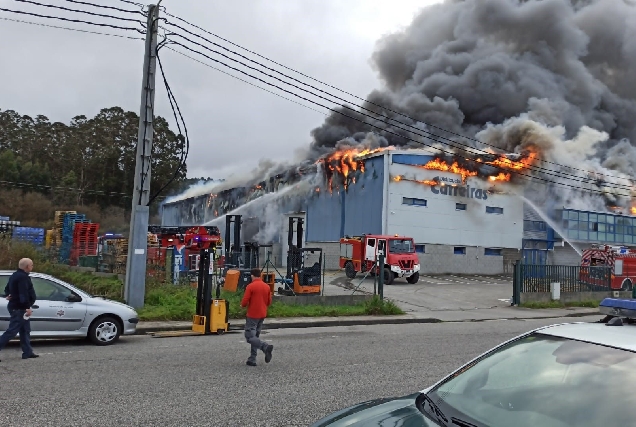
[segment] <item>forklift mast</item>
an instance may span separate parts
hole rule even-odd
[[[304,220],[302,217],[289,217],[288,240],[287,267],[287,278],[289,279],[293,278],[293,274],[302,268],[302,262],[303,254],[301,250],[303,246]],[[294,245],[294,231],[296,231],[296,241]]]
[[[225,267],[239,267],[239,264],[241,252],[241,245],[240,241],[241,237],[241,223],[242,225],[241,215],[226,215],[225,242]],[[232,229],[233,224],[233,233],[231,233]]]

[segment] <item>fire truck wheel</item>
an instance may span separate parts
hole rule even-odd
[[[415,273],[406,279],[409,284],[414,284],[418,282],[419,278],[419,272],[417,272]]]
[[[384,285],[391,285],[395,277],[394,273],[392,272],[390,268],[385,268],[384,271],[384,275],[383,279],[384,281]]]
[[[350,279],[352,279],[356,277],[357,273],[352,263],[350,261],[345,264],[345,268],[346,276]]]
[[[629,291],[631,290],[633,285],[630,279],[625,279],[627,280],[623,281],[621,289],[623,291]]]

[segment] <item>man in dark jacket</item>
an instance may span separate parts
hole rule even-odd
[[[36,300],[36,295],[29,274],[33,269],[33,260],[26,258],[19,260],[18,270],[12,274],[8,281],[5,291],[8,301],[8,309],[10,316],[10,322],[8,328],[0,338],[0,351],[19,333],[23,359],[35,358],[40,357],[34,353],[30,343],[30,317],[32,313],[32,307]]]

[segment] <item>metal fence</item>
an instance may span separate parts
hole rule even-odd
[[[551,292],[551,283],[560,283],[560,292],[577,292],[606,291],[610,289],[612,271],[610,267],[604,266],[585,267],[581,266],[551,265],[535,265],[518,263],[514,265],[513,286],[514,290],[513,295],[514,303],[518,304],[520,300],[520,293],[539,292]]]

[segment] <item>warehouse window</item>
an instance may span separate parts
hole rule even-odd
[[[456,203],[456,210],[465,210],[467,209],[467,205],[464,203]]]
[[[414,206],[427,206],[427,200],[424,199],[412,198],[403,197],[403,199],[402,204]]]
[[[454,254],[465,255],[466,253],[466,247],[454,247]]]
[[[487,206],[486,209],[486,213],[493,214],[503,214],[503,208],[490,206]]]
[[[417,244],[416,243],[415,248],[416,253],[425,253],[425,245],[421,244]]]
[[[541,232],[546,231],[547,226],[545,222],[541,221],[524,220],[524,225],[523,227],[524,231],[534,231]]]
[[[484,254],[490,256],[501,256],[502,254],[502,249],[500,248],[485,248],[484,250]]]

